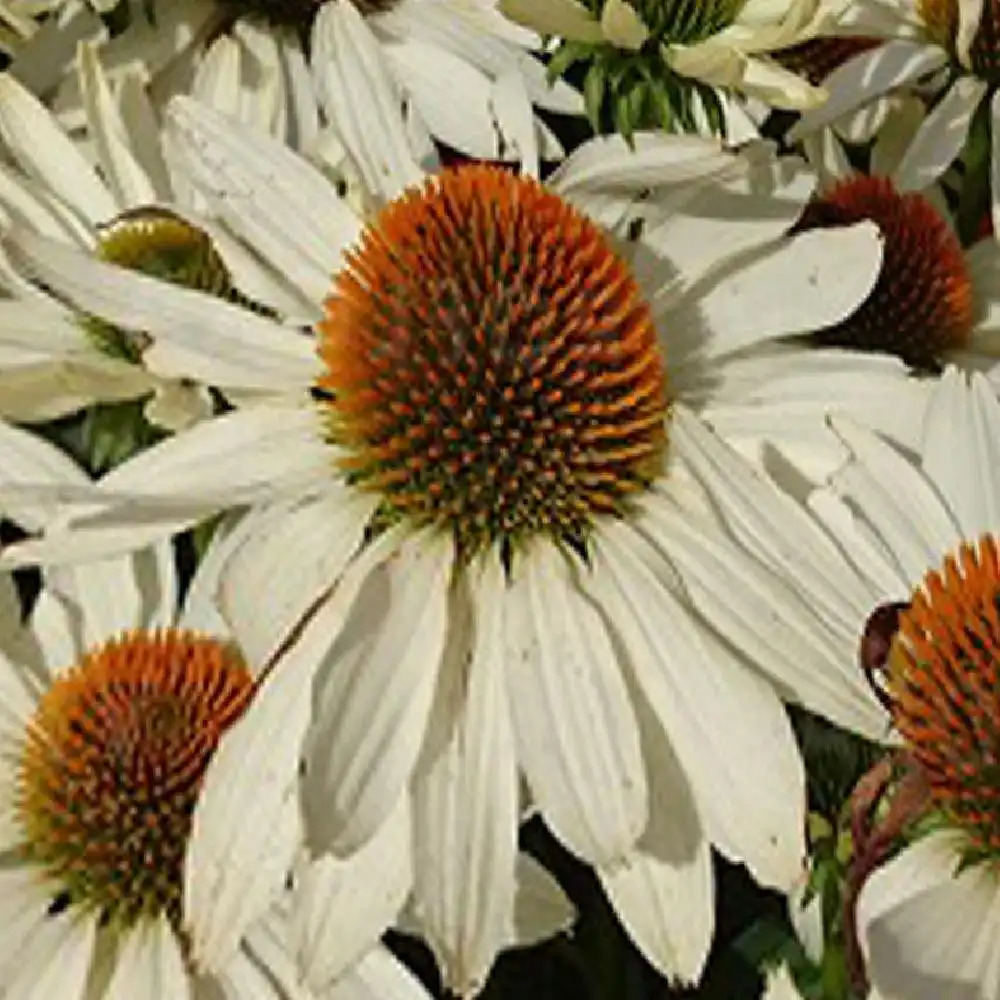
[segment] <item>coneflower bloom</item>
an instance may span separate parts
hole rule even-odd
[[[686,384],[710,395],[713,373],[724,383],[727,355],[766,337],[820,327],[842,318],[867,294],[878,270],[881,245],[872,225],[784,236],[810,195],[811,179],[759,150],[734,155],[710,141],[641,135],[634,154],[615,138],[584,145],[549,184],[496,167],[469,166],[424,177],[407,153],[402,127],[377,131],[356,158],[379,185],[370,219],[357,220],[319,175],[287,149],[184,100],[171,111],[179,156],[217,215],[308,294],[327,295],[312,340],[202,295],[87,260],[27,236],[10,245],[19,261],[71,299],[127,325],[152,323],[186,356],[192,374],[224,371],[274,399],[209,421],[121,465],[81,498],[104,508],[89,524],[84,513],[4,552],[6,564],[127,548],[238,504],[252,507],[234,531],[220,596],[226,616],[243,641],[265,660],[311,609],[320,608],[328,653],[313,678],[314,723],[305,744],[307,813],[337,851],[351,851],[373,834],[403,795],[413,795],[417,864],[413,911],[455,991],[475,993],[509,932],[521,775],[542,817],[570,850],[594,865],[629,934],[667,976],[692,982],[703,966],[713,926],[710,843],[767,884],[788,887],[800,873],[803,822],[802,767],[776,690],[696,614],[672,561],[695,524],[715,517],[687,471],[709,434],[686,405]],[[636,182],[659,186],[645,229],[628,218]],[[830,385],[879,372],[851,355],[852,375],[826,374]],[[695,321],[710,364],[683,332]],[[824,409],[812,404],[818,434]]]
[[[0,950],[0,991],[10,999],[43,995],[108,1000],[128,996],[206,1000],[236,990],[269,1000],[280,1000],[316,982],[325,1000],[385,995],[428,1000],[423,988],[377,944],[409,889],[409,849],[392,851],[385,835],[375,838],[381,852],[363,851],[336,864],[303,853],[297,782],[288,783],[298,755],[296,740],[283,750],[271,744],[267,763],[278,768],[277,781],[245,752],[244,723],[267,725],[276,712],[287,725],[309,714],[288,710],[295,701],[307,708],[308,697],[260,683],[272,664],[247,659],[211,603],[221,559],[210,546],[180,607],[171,547],[164,544],[126,556],[47,572],[22,624],[21,600],[10,576],[0,577],[0,748],[0,818],[5,862],[0,879],[0,915],[5,923]],[[82,485],[87,479],[61,452],[24,431],[0,423],[0,452],[37,478]],[[343,948],[328,940],[321,960],[310,951],[319,925],[344,917],[348,905],[351,931]],[[349,898],[331,891],[332,879],[393,891]],[[309,651],[298,646],[281,658],[291,682]],[[13,512],[27,529],[46,521],[44,509]],[[322,974],[339,961],[335,978]]]

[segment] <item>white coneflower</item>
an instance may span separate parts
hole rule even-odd
[[[232,992],[273,1000],[303,994],[304,982],[317,985],[316,998],[346,1000],[369,995],[428,1000],[421,986],[377,944],[409,888],[409,842],[390,829],[353,857],[336,863],[301,856],[296,783],[287,780],[308,714],[287,709],[309,699],[260,684],[268,665],[247,660],[211,604],[220,559],[210,548],[179,608],[172,552],[166,546],[47,573],[25,623],[11,577],[0,578],[0,749],[0,820],[5,862],[0,878],[0,991],[5,997],[57,996],[69,999],[167,996],[181,1000],[203,1000]],[[77,485],[86,478],[62,453],[25,432],[1,425],[0,454],[35,475]],[[279,770],[277,779],[243,751],[242,723],[269,725],[276,717],[300,733],[282,748],[271,743],[268,763]],[[310,952],[322,927],[349,913],[351,933],[324,940],[322,964]],[[46,521],[43,509],[17,513],[25,528]],[[285,662],[291,680],[307,650],[296,649]],[[349,894],[355,884],[380,890],[369,896]],[[294,866],[294,889],[283,888]]]
[[[892,92],[925,86],[934,96],[932,109],[915,134],[900,168],[908,187],[923,188],[935,183],[961,155],[966,170],[989,182],[990,190],[979,207],[990,211],[995,225],[1000,218],[1000,193],[991,189],[1000,168],[1000,144],[996,141],[998,110],[998,9],[991,0],[964,2],[960,0],[910,0],[904,4],[888,0],[866,0],[856,8],[858,26],[883,39],[882,44],[853,59],[829,75],[824,83],[831,95],[825,106],[807,112],[789,134],[792,139],[805,137],[847,113],[874,103]]]
[[[172,108],[179,154],[219,216],[317,300],[335,278],[311,344],[259,316],[23,237],[11,248],[43,280],[76,302],[168,338],[196,373],[222,372],[288,398],[211,420],[121,465],[88,496],[106,511],[8,549],[3,558],[78,558],[84,551],[134,545],[233,504],[250,503],[223,585],[223,606],[242,639],[266,659],[309,608],[325,608],[321,637],[329,652],[314,679],[316,716],[307,744],[306,810],[340,852],[367,840],[404,793],[413,795],[418,867],[414,911],[456,991],[475,992],[509,932],[521,773],[542,816],[568,848],[593,864],[630,935],[666,975],[690,982],[700,974],[713,928],[709,843],[746,864],[760,881],[787,888],[799,874],[804,816],[801,763],[776,691],[695,614],[671,561],[708,510],[686,470],[703,450],[704,428],[685,406],[682,371],[705,392],[715,370],[724,382],[727,354],[761,339],[834,323],[868,293],[878,271],[881,244],[872,226],[784,236],[812,189],[794,165],[726,152],[710,141],[641,136],[634,155],[618,140],[597,140],[578,151],[551,185],[495,167],[470,166],[423,178],[391,116],[355,154],[383,207],[366,223],[354,217],[321,177],[287,149],[186,101]],[[657,223],[625,244],[606,234],[585,209],[618,225],[629,199],[588,191],[595,177],[628,187],[639,177],[664,189]],[[829,370],[831,386],[865,371],[866,359],[849,358],[850,376]],[[702,320],[701,352],[682,336],[693,316]],[[669,387],[665,355],[676,342],[678,361]],[[641,284],[622,255],[634,256]],[[303,634],[319,642],[315,620]],[[899,405],[911,405],[901,380]]]
[[[841,421],[836,426],[851,451],[851,460],[808,500],[814,519],[790,498],[755,476],[738,477],[738,464],[721,452],[694,470],[709,485],[718,475],[743,488],[730,494],[729,511],[746,553],[728,560],[734,578],[754,581],[754,587],[732,587],[723,595],[709,591],[710,539],[691,549],[685,562],[701,569],[703,583],[692,591],[696,603],[733,644],[762,658],[804,640],[827,651],[824,668],[814,665],[814,683],[871,706],[875,695],[859,692],[859,657],[884,686],[879,697],[888,707],[882,736],[897,746],[928,797],[919,804],[924,818],[903,830],[919,837],[864,882],[857,909],[857,929],[872,985],[886,998],[994,997],[998,986],[998,829],[996,774],[1000,640],[997,595],[1000,590],[1000,484],[995,459],[1000,440],[1000,406],[986,379],[949,368],[937,384],[927,410],[917,465],[873,433]],[[846,711],[832,712],[823,713],[845,723]]]

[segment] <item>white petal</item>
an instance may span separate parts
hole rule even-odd
[[[707,837],[731,860],[744,862],[760,883],[786,889],[798,877],[804,852],[804,773],[790,725],[773,689],[717,640],[659,581],[671,568],[658,568],[659,553],[624,523],[607,524],[594,548],[589,588],[604,611],[628,657],[637,682],[660,721],[688,779]],[[753,761],[753,781],[748,780],[747,766]],[[663,643],[662,635],[670,635],[669,647]]]
[[[219,599],[222,612],[250,661],[264,663],[319,594],[336,580],[362,543],[364,529],[378,499],[346,487],[334,487],[320,497],[280,504],[250,513],[232,533]]]
[[[305,983],[320,996],[379,941],[382,935],[394,922],[410,890],[413,877],[413,863],[408,796],[404,795],[380,830],[354,854],[342,860],[327,853],[313,862],[297,877],[292,914],[292,942]]]
[[[518,782],[511,720],[504,675],[503,640],[505,585],[500,562],[489,553],[484,562],[470,569],[472,636],[460,635],[458,655],[445,655],[436,717],[432,716],[430,726],[447,735],[443,744],[417,772],[413,785],[415,864],[414,906],[422,931],[437,958],[445,987],[462,997],[480,992],[497,953],[509,943],[513,919],[518,819]]]
[[[673,430],[678,453],[704,485],[713,503],[722,513],[727,529],[749,553],[779,576],[795,581],[795,586],[824,617],[842,627],[850,628],[858,616],[870,610],[870,592],[859,582],[854,580],[842,555],[808,514],[790,497],[736,455],[698,419],[679,405],[674,411]]]
[[[142,172],[151,184],[156,194],[152,201],[170,201],[174,194],[169,179],[161,145],[158,111],[154,108],[146,87],[145,68],[140,64],[125,70],[119,77],[116,98],[119,116],[125,124],[131,153]]]
[[[117,213],[117,207],[107,190],[70,140],[59,128],[45,107],[8,73],[0,76],[0,134],[14,158],[28,174],[41,180],[93,225],[108,221]]]
[[[1000,895],[995,872],[990,865],[973,865],[959,873],[955,841],[946,834],[932,834],[910,847],[874,874],[865,885],[859,902],[858,921],[868,960],[868,975],[886,998],[905,997],[909,1000],[939,1000],[943,997],[970,1000],[995,1000],[1000,994],[1000,970],[997,966],[997,939],[1000,934]]]
[[[133,153],[130,135],[116,108],[108,82],[101,67],[95,45],[87,44],[80,47],[78,67],[84,104],[87,112],[89,132],[95,146],[99,165],[117,203],[121,209],[153,204],[157,201],[157,193]]]
[[[192,993],[190,979],[184,965],[178,940],[166,919],[162,916],[151,923],[141,922],[124,934],[124,942],[116,957],[115,967],[105,995],[106,1000],[134,1000],[138,997],[167,998],[174,1000],[190,1000]]]
[[[235,233],[260,252],[303,293],[305,301],[318,305],[330,291],[332,275],[339,269],[342,251],[356,240],[362,226],[345,201],[338,196],[334,185],[302,158],[280,142],[191,99],[178,98],[170,103],[168,122],[178,150],[189,173],[216,212]],[[292,217],[296,225],[287,224]]]
[[[845,420],[834,420],[834,428],[850,449],[855,458],[831,479],[831,484],[873,527],[896,559],[907,579],[914,581],[921,579],[928,568],[938,566],[943,554],[955,547],[960,538],[960,532],[943,499],[928,479],[889,445],[869,432]]]
[[[122,556],[109,559],[92,561],[74,566],[55,569],[46,574],[50,586],[70,601],[80,613],[81,638],[86,648],[101,644],[112,638],[143,625],[143,598],[136,576],[136,564],[132,556]]]
[[[310,819],[310,833],[318,845],[329,846],[338,854],[348,853],[366,841],[383,822],[409,779],[424,737],[448,625],[448,592],[453,560],[453,542],[445,534],[425,531],[406,540],[390,561],[370,572],[344,631],[330,655],[331,667],[317,693],[317,717],[307,750],[307,814]]]
[[[692,985],[698,982],[708,955],[714,928],[714,888],[711,856],[687,781],[658,724],[644,703],[639,711],[647,756],[655,763],[650,768],[650,821],[635,850],[621,867],[598,872],[609,899],[625,929],[645,957],[671,982]]]
[[[825,104],[805,112],[786,137],[793,142],[818,128],[831,124],[846,113],[866,104],[872,99],[920,78],[946,64],[948,57],[942,49],[920,42],[897,39],[859,55],[830,74],[823,83],[830,96]]]
[[[760,341],[820,329],[851,315],[873,289],[880,273],[882,257],[882,237],[876,224],[866,221],[849,227],[809,231],[783,241],[775,250],[726,275],[710,276],[688,291],[710,332],[705,351],[708,356],[730,353]],[[781,288],[781,295],[775,295],[774,288]]]
[[[25,946],[39,937],[45,924],[51,922],[47,912],[53,897],[39,884],[36,872],[29,867],[18,865],[0,870],[0,919],[5,932],[0,938],[0,979],[6,982],[15,968],[23,964]]]
[[[633,845],[647,821],[646,778],[633,711],[610,636],[596,611],[578,590],[565,556],[546,541],[533,547],[515,565],[505,601],[505,660],[519,759],[536,803],[553,832],[573,851],[592,863],[611,864],[621,859]]]
[[[378,945],[325,996],[322,1000],[431,1000],[430,996],[413,974],[384,947]]]
[[[419,182],[423,175],[413,156],[403,119],[401,98],[371,30],[352,3],[338,2],[324,5],[316,19],[313,32],[313,63],[318,90],[328,116],[355,159],[368,189],[390,200],[408,186]]]
[[[631,5],[624,0],[608,0],[602,12],[601,23],[602,32],[606,41],[618,48],[634,51],[638,51],[649,37],[649,30]]]
[[[576,910],[548,870],[524,852],[518,854],[516,862],[516,890],[514,916],[513,940],[519,947],[532,945],[569,930],[576,917]]]
[[[64,453],[39,436],[30,432],[0,421],[0,485],[79,486],[89,483],[86,474]],[[58,507],[36,500],[19,506],[4,504],[4,511],[7,516],[29,530],[38,530],[57,517]]]
[[[56,917],[47,918],[37,926],[31,938],[18,953],[13,966],[7,967],[5,963],[0,975],[4,983],[4,1000],[48,1000],[52,997],[58,997],[62,1000],[81,1000],[85,996],[88,973],[93,957],[96,923],[93,916],[82,916],[71,908]]]
[[[211,761],[196,808],[185,864],[185,915],[194,958],[203,969],[218,970],[232,957],[246,928],[266,911],[281,886],[301,838],[299,766],[305,734],[312,715],[312,681],[327,660],[333,636],[338,635],[361,580],[344,580],[324,593],[275,655],[244,716],[226,733]],[[388,555],[377,543],[369,548],[375,557]],[[366,565],[361,581],[371,571]]]
[[[383,42],[381,48],[392,78],[400,81],[407,97],[418,110],[431,133],[467,156],[483,159],[497,159],[501,154],[497,124],[492,105],[492,81],[490,77],[459,54],[428,44],[419,38],[407,37]],[[442,80],[448,80],[448,87],[442,87]],[[505,157],[510,157],[511,150],[504,150]]]
[[[545,0],[544,4],[533,0],[500,0],[499,9],[516,24],[521,24],[543,35],[562,36],[574,41],[598,43],[604,39],[600,24],[579,0]]]
[[[927,116],[898,167],[895,178],[898,189],[902,191],[921,191],[935,182],[953,162],[964,146],[973,115],[987,90],[987,83],[972,77],[959,77],[945,96]]]
[[[971,387],[958,369],[948,368],[940,379],[926,413],[922,459],[923,469],[948,501],[964,537],[971,541],[982,534],[996,531],[1000,522],[1000,473],[994,460],[1000,446],[1000,404],[982,376],[974,376]]]
[[[633,146],[617,135],[595,137],[579,146],[550,177],[547,184],[560,194],[566,195],[578,189],[610,187],[640,190],[644,187],[681,184],[740,171],[745,165],[716,140],[695,136],[670,135],[656,132],[640,132],[633,135]]]
[[[513,143],[515,153],[520,157],[522,175],[539,177],[539,151],[535,133],[534,116],[527,92],[520,74],[513,69],[500,75],[491,88],[493,106],[500,129]],[[512,151],[504,150],[508,155]]]
[[[816,185],[816,177],[796,160],[787,158],[747,165],[738,178],[705,181],[675,210],[666,207],[667,217],[661,222],[648,225],[642,237],[642,244],[651,247],[677,270],[677,280],[690,285],[723,260],[730,261],[738,254],[767,244],[784,236],[801,214]],[[658,207],[655,196],[647,202],[651,211]],[[654,263],[651,270],[654,281],[657,267]]]
[[[205,293],[177,286],[87,256],[56,242],[23,230],[10,235],[6,249],[35,277],[83,311],[97,315],[125,329],[143,331],[185,349],[192,361],[203,356],[203,368],[193,366],[183,374],[225,386],[268,389],[278,392],[300,390],[310,384],[317,370],[313,338]]]
[[[773,574],[747,557],[720,532],[711,531],[663,504],[649,503],[638,525],[658,543],[682,576],[691,601],[718,632],[769,677],[776,681],[782,694],[830,720],[873,739],[885,731],[886,714],[872,694],[855,662],[860,634],[868,610],[850,615],[850,606],[840,609],[847,620],[836,630],[824,626],[798,592],[798,580]],[[724,578],[728,582],[724,590],[718,584]]]

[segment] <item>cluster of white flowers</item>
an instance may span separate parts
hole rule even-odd
[[[1000,0],[0,0],[0,998],[22,1000],[428,1000],[434,989],[381,941],[393,929],[424,940],[448,995],[480,995],[502,951],[573,935],[580,902],[518,839],[529,824],[590,872],[660,991],[702,983],[727,899],[721,858],[790,902],[782,945],[757,958],[766,1000],[1000,1000]],[[645,1000],[626,984],[606,1000]]]

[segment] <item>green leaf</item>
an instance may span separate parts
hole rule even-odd
[[[586,60],[592,53],[592,46],[568,41],[562,43],[549,60],[546,69],[546,74],[550,84],[567,72],[569,68],[578,62]]]
[[[584,82],[583,89],[585,108],[588,119],[595,132],[600,132],[601,114],[605,96],[607,78],[603,67],[600,61],[594,61],[588,70]]]
[[[144,414],[145,400],[134,400],[115,404],[102,404],[94,406],[88,411],[82,430],[84,459],[91,472],[97,474],[114,467],[133,455],[162,439],[166,435],[146,422]]]

